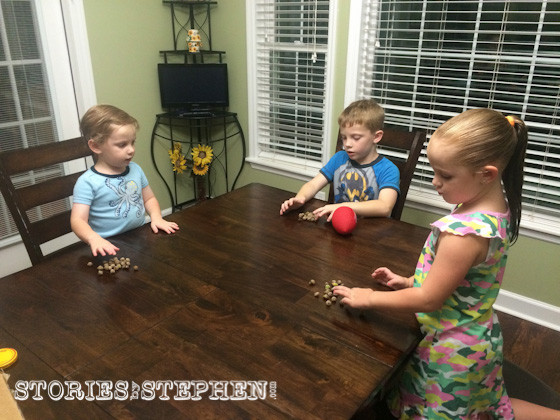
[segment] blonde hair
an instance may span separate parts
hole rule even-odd
[[[102,144],[112,133],[116,127],[127,125],[133,125],[138,130],[139,126],[138,121],[123,110],[111,105],[96,105],[87,110],[80,122],[80,130],[83,136],[86,141],[92,140],[98,144]]]
[[[384,125],[384,110],[374,99],[365,99],[353,102],[343,110],[338,119],[339,127],[347,127],[359,124],[364,126],[373,133],[379,130],[382,130]]]
[[[503,184],[511,214],[511,225],[510,238],[513,244],[518,237],[521,214],[524,162],[528,138],[527,127],[520,118],[513,116],[506,117],[499,112],[489,109],[472,109],[464,112],[452,118],[440,126],[431,137],[456,146],[458,163],[474,169],[478,169],[486,165],[495,165],[501,173]]]

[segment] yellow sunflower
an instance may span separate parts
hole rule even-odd
[[[171,148],[168,152],[171,162],[173,171],[179,174],[185,172],[183,171],[187,168],[185,155],[181,154],[182,148],[180,143],[175,143],[172,150]]]
[[[213,156],[213,152],[212,148],[208,145],[200,145],[199,143],[198,147],[194,147],[192,150],[192,155],[194,164],[199,166],[208,165],[212,160]]]
[[[178,157],[181,153],[182,149],[182,147],[180,143],[174,143],[173,146],[173,148],[169,150],[168,151],[169,156],[172,161]]]
[[[187,169],[185,156],[183,155],[179,155],[177,159],[173,160],[172,159],[172,163],[173,171],[179,174],[184,172]]]
[[[204,175],[208,172],[209,168],[209,166],[207,165],[198,165],[194,164],[192,169],[194,174],[197,175]]]

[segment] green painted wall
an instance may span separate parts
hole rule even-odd
[[[172,33],[169,7],[158,0],[84,0],[88,33],[98,102],[114,104],[126,110],[139,120],[141,127],[138,137],[137,155],[135,159],[144,169],[163,208],[167,208],[170,203],[163,185],[152,165],[149,149],[150,137],[156,114],[162,112],[160,107],[156,65],[161,61],[159,50],[172,48]],[[550,243],[522,236],[511,251],[503,289],[560,307],[560,245]],[[225,60],[228,64],[230,91],[230,110],[237,112],[240,121],[247,135],[248,108],[246,70],[245,0],[218,0],[218,5],[212,8],[212,40],[214,49],[226,51]],[[337,19],[338,31],[336,51],[335,85],[335,103],[333,109],[333,124],[336,125],[336,117],[343,107],[349,9],[350,1],[339,1]],[[238,185],[259,182],[296,192],[301,185],[301,181],[256,170],[247,164]],[[425,227],[438,215],[406,208],[402,219]]]

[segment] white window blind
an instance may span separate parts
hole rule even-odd
[[[38,34],[37,13],[32,0],[1,0],[0,5],[0,93],[0,151],[30,147],[57,140],[57,134],[40,41]],[[58,165],[47,169],[19,175],[13,181],[20,186],[32,184],[37,180],[57,177],[64,173],[63,167]],[[4,198],[0,196],[0,239],[19,234],[5,204]],[[28,215],[33,221],[60,212],[62,208],[68,208],[69,204],[66,199],[60,202],[35,208]]]
[[[249,122],[252,142],[249,161],[267,164],[273,167],[286,167],[290,165],[300,171],[310,168],[313,174],[321,166],[327,151],[327,136],[325,120],[330,99],[329,72],[329,49],[333,30],[330,26],[333,0],[256,0],[247,2],[248,14],[248,58],[251,118]]]
[[[352,15],[358,27],[348,45],[359,45],[354,67],[348,70],[352,95],[375,98],[386,110],[386,125],[427,130],[429,137],[437,127],[452,116],[472,108],[492,108],[507,114],[519,115],[530,129],[523,194],[523,216],[521,226],[525,233],[539,232],[547,238],[556,241],[560,239],[560,1],[505,1],[483,0],[446,1],[363,0],[354,5]],[[424,153],[418,165],[408,197],[412,201],[437,207],[450,208],[437,195],[431,185],[432,173]]]

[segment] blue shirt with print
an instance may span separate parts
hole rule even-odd
[[[92,168],[88,169],[85,173],[80,176],[75,185],[73,202],[90,206],[88,223],[94,231],[104,238],[112,236],[143,225],[145,221],[145,211],[142,193],[142,189],[148,186],[148,181],[140,166],[132,161],[122,174],[114,175],[105,175]]]
[[[396,165],[388,159],[380,155],[372,162],[367,164],[361,165],[349,158],[348,154],[344,151],[338,151],[320,171],[327,179],[328,181],[333,183],[334,193],[334,203],[358,201],[366,201],[378,199],[380,191],[385,188],[391,188],[395,190],[400,194],[400,172]]]

